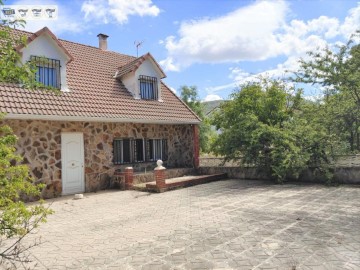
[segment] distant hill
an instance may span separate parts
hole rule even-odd
[[[219,107],[221,103],[227,102],[227,100],[213,100],[215,101],[210,101],[202,102],[202,103],[204,106],[204,112],[205,116],[209,116],[215,109]]]

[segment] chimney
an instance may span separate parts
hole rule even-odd
[[[107,50],[107,40],[108,36],[104,34],[101,33],[96,36],[99,38],[99,48],[102,50]]]

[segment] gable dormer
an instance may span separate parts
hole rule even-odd
[[[165,73],[157,63],[150,53],[149,53],[137,58],[131,62],[119,68],[114,77],[121,80],[128,91],[132,94],[135,99],[156,100],[162,102],[161,89],[161,79],[166,77]]]
[[[69,91],[67,80],[67,74],[66,70],[68,62],[72,61],[73,59],[69,52],[64,47],[54,34],[53,34],[46,26],[32,35],[27,39],[27,46],[20,45],[16,49],[22,56],[22,62],[25,63],[32,60],[36,66],[36,80],[47,86],[51,86],[65,92]]]

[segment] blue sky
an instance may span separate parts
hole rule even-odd
[[[59,38],[94,46],[98,46],[97,33],[109,34],[108,45],[109,50],[131,55],[136,55],[135,41],[144,41],[139,51],[139,55],[150,52],[162,66],[167,76],[165,83],[179,94],[180,85],[197,85],[201,100],[226,99],[236,86],[259,75],[276,76],[283,76],[286,70],[296,70],[299,57],[306,57],[306,52],[320,47],[329,46],[345,42],[351,33],[360,28],[360,2],[349,0],[299,0],[287,1],[205,0],[61,0],[24,0],[14,1],[6,0],[5,4],[30,5],[37,4],[45,5],[49,4],[59,6],[59,15],[57,20],[27,21],[26,30],[35,31],[47,25]],[[317,91],[307,88],[305,95],[318,95]]]

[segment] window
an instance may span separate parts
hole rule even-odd
[[[113,143],[114,150],[113,153],[113,160],[114,164],[119,164],[130,163],[131,161],[131,150],[130,152],[131,146],[131,140],[129,139],[115,139]]]
[[[167,151],[168,153],[167,144],[167,140],[165,139],[149,139],[148,142],[148,159],[154,161],[161,159],[162,160],[167,160]]]
[[[36,66],[36,81],[37,81],[45,85],[45,86],[49,86],[60,89],[61,88],[60,69],[61,68],[60,64],[60,60],[52,59],[41,57],[36,56],[32,56],[31,55],[30,60],[34,62]]]
[[[142,99],[150,99],[157,100],[158,98],[158,87],[157,78],[148,76],[141,75],[139,76],[140,86],[140,95]]]
[[[167,139],[150,139],[146,140],[142,139],[127,139],[115,139],[113,142],[113,164],[123,164],[136,162],[155,161],[159,159],[163,160],[167,160]]]
[[[135,140],[134,141],[134,157],[135,157],[134,161],[137,162],[141,162],[145,161],[145,153],[144,140],[142,139],[137,139]]]

